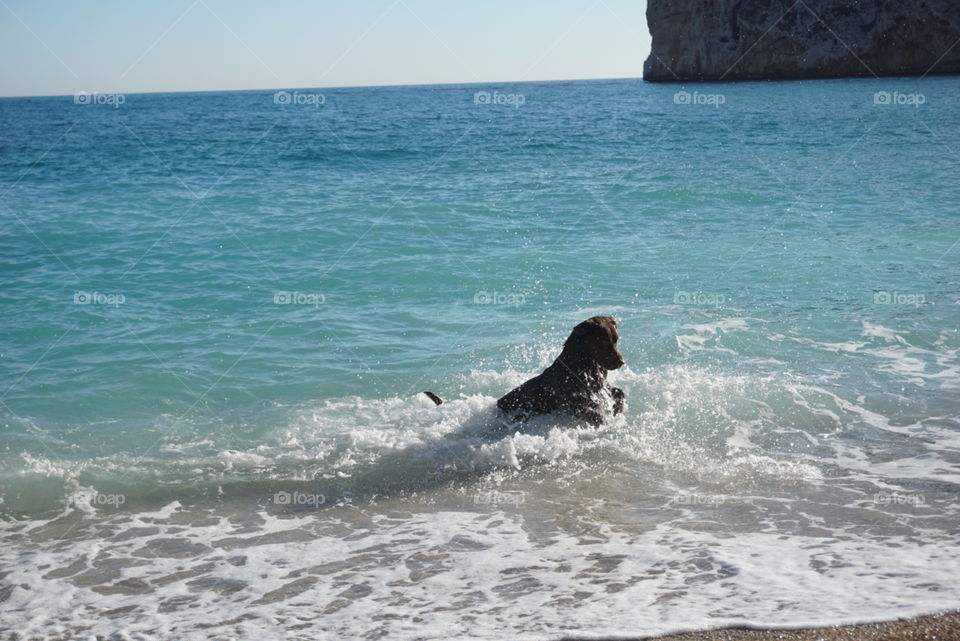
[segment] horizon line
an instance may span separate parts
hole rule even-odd
[[[290,86],[235,89],[219,89],[143,91],[128,92],[120,91],[105,91],[85,92],[89,94],[122,95],[126,96],[143,95],[210,93],[278,91],[288,90],[321,89],[331,90],[342,89],[429,87],[510,84],[525,84],[586,81],[631,80],[643,80],[642,76],[627,76],[623,77],[595,77],[552,79],[454,82],[420,83],[381,84],[361,85],[311,86],[294,87]],[[6,95],[0,95],[0,100],[11,99],[69,97],[81,94],[81,90],[70,93]]]

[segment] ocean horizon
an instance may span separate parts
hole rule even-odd
[[[623,79],[151,93],[93,93],[0,99],[1,314],[0,333],[0,629],[28,638],[283,638],[526,639],[666,633],[736,624],[795,627],[885,620],[955,609],[960,580],[960,368],[957,162],[960,158],[960,78],[930,76],[663,85]],[[616,317],[626,365],[609,376],[626,393],[627,410],[597,426],[554,414],[507,426],[494,401],[553,362],[574,325],[596,314]],[[444,397],[436,407],[422,391]]]
[[[551,83],[578,83],[624,81],[643,81],[641,76],[605,77],[576,78],[484,81],[417,83],[379,84],[296,86],[276,86],[253,88],[207,89],[200,90],[180,89],[149,91],[77,91],[59,94],[31,94],[0,96],[0,100],[10,99],[51,98],[72,98],[79,94],[108,94],[130,96],[146,96],[192,94],[273,92],[284,91],[311,91],[315,90],[326,91],[349,89],[387,89],[420,88],[465,87],[475,86],[482,87],[512,85],[533,85]],[[756,82],[775,82],[775,80],[759,80]]]

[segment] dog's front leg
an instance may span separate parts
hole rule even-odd
[[[613,408],[614,416],[623,413],[625,408],[625,392],[620,388],[609,385],[606,386],[613,400]]]

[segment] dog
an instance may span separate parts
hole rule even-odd
[[[626,404],[623,390],[606,383],[607,373],[624,365],[624,359],[617,345],[619,338],[616,320],[609,316],[594,316],[577,325],[565,342],[561,353],[554,362],[539,375],[530,379],[497,400],[497,406],[503,414],[516,420],[523,421],[538,415],[554,413],[564,413],[595,426],[601,425],[604,420],[600,395],[607,394],[612,398],[614,415],[622,413]],[[439,406],[441,399],[430,391],[424,393]]]

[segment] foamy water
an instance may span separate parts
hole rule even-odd
[[[217,492],[194,492],[187,501],[141,498],[136,505],[108,505],[104,494],[78,487],[62,512],[50,518],[5,523],[2,562],[9,569],[5,612],[24,635],[117,635],[121,638],[245,638],[282,633],[289,638],[503,638],[541,638],[566,634],[616,635],[630,629],[653,633],[737,623],[792,626],[880,619],[952,608],[958,588],[956,432],[919,424],[894,429],[881,415],[809,382],[725,375],[703,369],[677,366],[641,372],[625,369],[614,376],[632,399],[628,413],[597,429],[544,417],[521,433],[502,434],[492,397],[474,393],[436,407],[422,397],[381,400],[343,399],[292,412],[293,423],[272,442],[245,452],[224,450],[202,461],[178,451],[180,465],[196,467],[198,485],[215,469]],[[858,425],[898,444],[896,457],[848,436]],[[511,384],[526,374],[476,372],[477,384]]]

